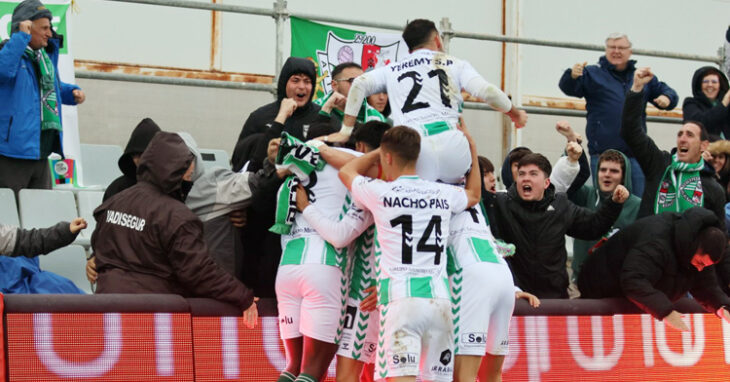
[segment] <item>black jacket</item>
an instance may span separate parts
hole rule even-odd
[[[277,86],[277,100],[269,104],[263,106],[252,112],[244,124],[241,132],[239,136],[239,141],[252,134],[264,132],[271,126],[279,111],[281,101],[286,97],[286,85],[290,77],[296,74],[306,74],[311,80],[313,94],[316,84],[316,74],[314,64],[310,61],[303,58],[291,57],[284,63],[279,76]],[[314,122],[317,118],[320,107],[310,101],[306,106],[296,109],[291,117],[290,116],[282,127],[284,131],[302,140],[306,138],[305,125]]]
[[[233,153],[234,163],[239,162],[243,164],[250,160],[256,166],[251,170],[256,171],[260,169],[260,164],[266,156],[266,146],[271,138],[280,137],[282,130],[303,141],[309,138],[307,132],[309,126],[317,120],[320,107],[310,101],[306,106],[296,109],[283,125],[274,121],[279,111],[281,101],[286,97],[286,85],[290,77],[296,74],[305,74],[312,80],[312,94],[316,86],[316,74],[314,64],[305,58],[289,57],[282,67],[277,84],[277,100],[261,107],[251,113],[244,124]],[[256,140],[257,145],[243,153],[240,143],[252,135],[264,132],[264,136]]]
[[[177,294],[187,297],[206,297],[221,300],[245,309],[253,303],[253,292],[214,263],[203,238],[203,222],[180,200],[182,177],[195,158],[179,134],[160,132],[152,140],[141,158],[137,172],[138,178],[137,184],[102,203],[94,212],[97,225],[90,241],[95,251],[97,268],[99,274],[97,293],[160,293]]]
[[[684,121],[697,121],[702,123],[709,133],[719,137],[722,132],[726,138],[730,138],[730,116],[728,112],[728,108],[720,102],[725,94],[728,90],[728,81],[724,73],[716,68],[710,66],[706,66],[697,70],[694,74],[692,80],[692,87],[693,97],[689,97],[685,99],[682,107]],[[720,81],[719,87],[720,87],[715,104],[708,99],[704,94],[701,89],[703,77],[709,74],[716,74]]]
[[[630,90],[627,94],[623,111],[621,131],[621,136],[631,149],[640,165],[645,177],[645,187],[639,211],[638,218],[654,215],[654,205],[657,191],[666,167],[671,164],[672,153],[660,150],[642,128],[643,102],[643,93],[635,93]],[[725,229],[724,218],[725,192],[716,180],[714,170],[711,165],[707,164],[700,172],[701,183],[704,194],[704,207],[714,212],[724,232]]]
[[[691,265],[690,261],[696,251],[696,238],[699,231],[705,227],[712,226],[719,227],[718,221],[712,212],[700,207],[694,207],[682,213],[665,213],[648,217],[638,220],[632,225],[621,230],[593,252],[584,263],[578,279],[578,286],[583,298],[601,298],[625,296],[646,312],[661,320],[674,309],[672,302],[682,297],[688,292],[706,309],[713,313],[722,306],[730,306],[730,298],[722,292],[718,284],[713,267],[709,267],[700,272]]]
[[[136,126],[131,135],[123,154],[118,161],[118,166],[123,175],[114,180],[107,188],[103,196],[104,201],[110,197],[136,184],[137,180],[136,175],[137,166],[135,165],[132,157],[135,155],[141,155],[144,151],[151,140],[161,130],[157,124],[150,118],[145,118]]]
[[[517,286],[541,298],[567,298],[568,277],[566,269],[567,254],[565,247],[565,234],[587,240],[595,240],[608,231],[620,213],[622,205],[611,201],[602,204],[596,212],[577,206],[568,200],[564,193],[555,193],[552,185],[548,187],[542,200],[534,202],[524,202],[518,194],[514,184],[506,193],[496,193],[496,222],[498,238],[516,245],[516,252],[514,256],[507,258]]]

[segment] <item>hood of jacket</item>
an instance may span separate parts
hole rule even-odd
[[[724,73],[716,68],[711,66],[705,66],[696,70],[692,78],[692,82],[691,82],[693,97],[699,100],[709,106],[712,106],[712,103],[704,94],[701,89],[703,77],[709,74],[717,74],[720,81],[718,95],[716,100],[721,100],[722,98],[728,90],[728,79]]]
[[[512,176],[511,167],[509,161],[510,154],[516,150],[521,149],[528,149],[524,146],[518,146],[509,151],[503,162],[501,169],[501,173],[502,183],[506,189],[509,189],[515,181]]]
[[[150,118],[146,118],[140,121],[133,131],[122,156],[118,159],[118,166],[119,168],[125,176],[132,177],[136,176],[136,171],[137,167],[134,163],[132,157],[138,154],[142,154],[154,136],[161,130],[157,124]]]
[[[694,269],[690,262],[696,251],[698,245],[697,240],[698,233],[706,227],[715,227],[720,228],[718,220],[714,212],[706,208],[700,207],[693,207],[681,213],[675,213],[673,227],[674,244],[675,252],[679,261],[682,266],[690,269]]]
[[[628,190],[630,194],[632,193],[631,168],[631,164],[629,158],[623,153],[617,150],[609,149],[608,151],[613,151],[620,154],[624,160],[624,169],[623,174],[622,185]],[[598,182],[599,175],[597,173],[592,177],[594,189],[598,196],[599,196],[598,200],[604,199],[602,198],[609,195],[601,195],[601,193]]]
[[[304,74],[310,78],[312,85],[312,94],[310,94],[310,103],[316,87],[316,76],[315,67],[312,61],[304,58],[294,57],[289,57],[283,65],[279,75],[277,86],[277,101],[279,102],[285,98],[286,98],[286,85],[290,77],[296,74]]]
[[[180,191],[182,180],[185,173],[195,157],[191,152],[181,137],[178,134],[161,131],[155,135],[142,155],[139,164],[137,171],[137,179],[151,184],[159,188],[162,193],[169,194]]]
[[[192,181],[194,182],[198,179],[204,174],[205,170],[202,155],[199,150],[197,143],[194,139],[189,133],[185,132],[178,132],[177,134],[182,138],[189,150],[195,157],[195,167],[192,176]]]

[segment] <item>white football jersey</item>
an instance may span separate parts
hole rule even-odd
[[[416,129],[425,136],[444,131],[446,122],[448,128],[456,128],[463,101],[461,90],[471,80],[480,76],[468,62],[443,53],[420,48],[399,61],[363,74],[371,81],[383,87],[382,91],[387,91],[392,112],[391,117],[396,125],[405,125]]]
[[[405,297],[449,298],[448,281],[446,273],[446,248],[449,232],[449,224],[452,213],[458,213],[466,208],[468,200],[464,189],[449,185],[426,181],[414,176],[403,176],[392,182],[386,182],[361,176],[354,178],[352,186],[353,198],[371,211],[376,225],[378,250],[376,248],[376,273],[378,280],[379,305]]]
[[[282,252],[281,265],[292,264],[303,264],[312,263],[341,266],[344,259],[344,254],[325,241],[307,221],[301,213],[297,213],[290,233],[281,236]],[[321,171],[312,171],[309,183],[304,185],[309,195],[309,201],[328,219],[337,220],[344,214],[346,206],[345,199],[347,189],[338,177],[338,169],[326,164]],[[353,150],[339,149],[357,156],[363,155]]]
[[[488,262],[502,264],[506,266],[506,262],[496,248],[495,239],[488,225],[480,207],[477,205],[453,216],[450,227],[448,250],[449,261],[455,269],[460,269],[477,262]]]

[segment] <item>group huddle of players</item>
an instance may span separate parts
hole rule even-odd
[[[366,96],[387,92],[395,127],[378,132],[380,122],[366,124],[358,129],[373,129],[378,138],[356,144],[358,151],[329,147],[318,141],[307,142],[326,164],[306,179],[296,191],[297,212],[290,233],[282,235],[282,257],[276,281],[280,333],[286,347],[287,367],[277,381],[317,381],[323,378],[332,359],[337,354],[337,381],[359,381],[364,364],[374,364],[374,380],[415,381],[417,375],[428,381],[475,381],[481,364],[480,380],[499,380],[503,361],[508,349],[508,328],[515,302],[513,278],[479,205],[481,184],[474,141],[459,119],[462,101],[461,88],[508,115],[518,127],[526,124],[527,114],[513,106],[502,90],[483,79],[469,63],[443,53],[442,41],[432,21],[416,19],[407,25],[402,35],[411,53],[403,59],[356,77],[347,96],[342,130],[324,141],[347,141]]]

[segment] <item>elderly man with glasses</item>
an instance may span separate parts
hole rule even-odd
[[[605,40],[605,55],[600,58],[598,64],[586,66],[588,62],[578,63],[564,72],[559,83],[560,89],[567,95],[581,98],[585,96],[587,113],[586,133],[593,175],[597,173],[597,165],[599,156],[608,149],[615,149],[627,155],[631,163],[632,185],[632,193],[640,197],[644,188],[644,176],[633,154],[625,142],[619,136],[623,106],[626,94],[632,85],[636,61],[630,59],[633,46],[626,35],[612,32]],[[671,110],[677,105],[678,97],[675,91],[665,83],[655,78],[647,85],[643,103],[650,102],[660,109]],[[642,129],[646,131],[645,113],[642,113]]]

